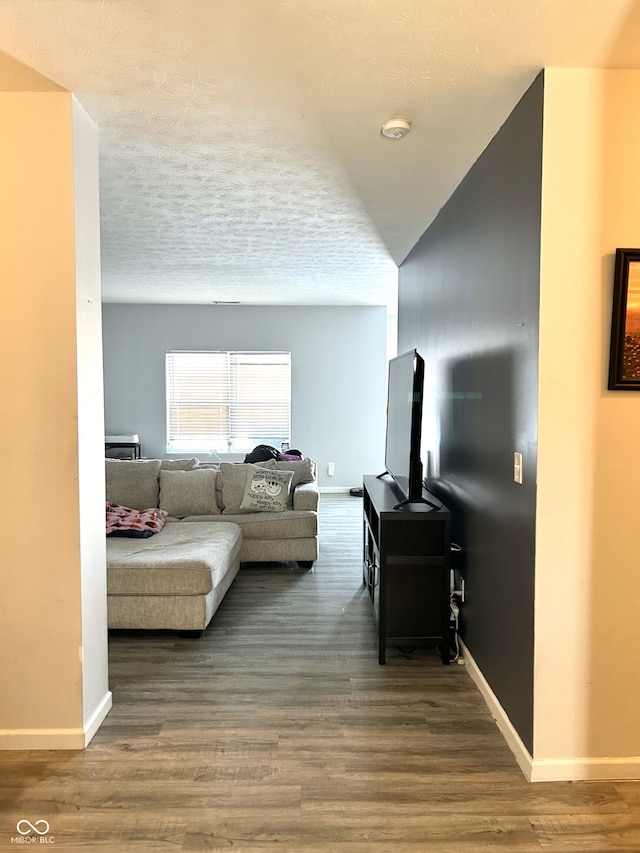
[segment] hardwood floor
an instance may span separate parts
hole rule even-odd
[[[123,633],[110,638],[110,676],[115,706],[86,752],[0,752],[0,850],[17,849],[11,841],[18,820],[47,820],[56,849],[127,851],[234,851],[238,853],[519,853],[609,853],[640,850],[640,786],[636,783],[527,783],[463,666],[443,667],[435,651],[423,650],[408,658],[390,648],[387,666],[378,666],[374,624],[369,601],[361,585],[361,499],[323,495],[321,517],[321,557],[310,572],[290,564],[243,567],[202,640],[183,640],[166,633]]]

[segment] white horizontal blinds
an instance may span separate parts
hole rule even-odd
[[[290,352],[168,352],[166,358],[167,413],[167,450],[240,449],[258,444],[288,441],[290,437]]]
[[[167,355],[168,447],[207,448],[214,442],[226,441],[228,437],[229,405],[229,370],[227,354],[212,352],[174,352]]]
[[[230,430],[232,438],[245,436],[269,438],[273,441],[288,441],[290,434],[290,354],[283,352],[236,352],[230,354],[231,393]]]

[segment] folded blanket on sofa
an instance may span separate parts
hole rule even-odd
[[[168,514],[164,509],[152,508],[141,510],[135,509],[112,503],[106,502],[106,535],[134,538],[144,538],[149,537],[161,530],[165,523]]]

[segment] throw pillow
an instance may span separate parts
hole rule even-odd
[[[292,481],[291,488],[293,489],[298,485],[304,483],[314,482],[315,478],[315,464],[313,460],[307,457],[301,460],[276,461],[276,470],[283,470],[292,471],[294,476]]]
[[[199,466],[199,460],[195,457],[190,458],[180,459],[161,459],[161,470],[191,470],[194,468]]]
[[[286,508],[293,475],[291,471],[264,470],[260,471],[247,472],[243,498],[240,507],[240,511],[249,512],[283,512]]]
[[[222,482],[221,477],[217,476],[216,479],[216,503],[218,512],[223,512],[222,493]],[[201,469],[212,469],[219,474],[221,462],[201,462],[198,467]]]
[[[158,475],[160,470],[160,460],[122,460],[106,459],[105,463],[106,483],[106,500],[113,504],[121,505],[139,510],[151,507],[158,507],[159,489]]]
[[[198,467],[188,471],[180,470],[160,470],[160,507],[171,516],[182,518],[193,515],[208,515],[220,513],[216,500],[216,471],[211,469],[202,469]]]
[[[255,466],[250,463],[221,463],[218,478],[220,486],[220,498],[224,514],[231,514],[240,512],[240,505],[244,497],[244,492],[248,471],[263,470],[271,470],[275,468],[275,460],[270,460]]]

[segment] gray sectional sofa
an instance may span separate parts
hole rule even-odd
[[[296,561],[301,567],[310,568],[318,555],[318,491],[315,463],[310,459],[276,462],[272,460],[254,465],[242,463],[199,463],[195,460],[106,460],[106,496],[109,503],[140,510],[156,507],[167,513],[165,527],[148,538],[107,537],[107,583],[108,623],[110,628],[172,629],[184,632],[201,632],[206,628],[243,562]]]

